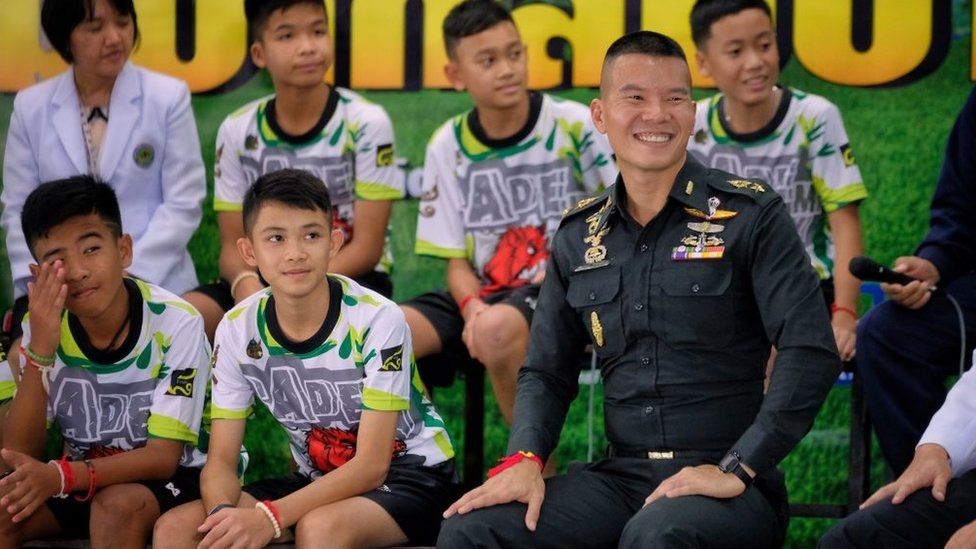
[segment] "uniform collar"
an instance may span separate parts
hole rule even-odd
[[[683,206],[706,212],[708,211],[708,200],[713,192],[706,182],[708,178],[709,170],[699,162],[690,154],[688,154],[685,163],[676,177],[668,197],[678,202]],[[604,213],[601,224],[605,224],[605,218],[618,211],[623,215],[623,208],[626,203],[626,191],[621,175],[618,174],[614,187],[608,198],[609,206]]]

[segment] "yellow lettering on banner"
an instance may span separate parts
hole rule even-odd
[[[562,84],[562,60],[547,56],[547,44],[553,37],[562,37],[570,44],[572,56],[572,87],[587,87],[598,86],[604,54],[611,43],[624,33],[625,2],[621,0],[611,1],[579,1],[573,2],[574,10],[573,17],[553,5],[533,4],[525,5],[513,11],[512,15],[528,48],[529,76],[529,87],[543,89]]]
[[[810,72],[827,81],[855,86],[869,86],[885,84],[908,74],[923,61],[932,44],[932,1],[912,0],[873,2],[873,22],[871,48],[861,53],[852,46],[852,0],[838,0],[827,2],[820,0],[794,0],[794,52],[797,58]]]
[[[407,0],[356,0],[351,3],[352,7],[351,17],[350,82],[352,88],[385,88],[400,89],[404,87],[405,62],[404,58],[406,21],[405,14]]]
[[[692,39],[690,23],[690,16],[695,0],[643,0],[641,14],[641,28],[662,33],[676,40],[684,49],[692,74],[692,86],[698,88],[707,88],[715,86],[714,81],[701,75],[698,71],[695,56],[697,49]],[[767,1],[773,13],[773,20],[775,23],[775,2]]]
[[[55,51],[42,45],[40,25],[40,0],[27,1],[20,0],[5,2],[2,24],[3,28],[0,32],[0,52],[4,52],[0,66],[0,92],[14,92],[63,72],[68,67]]]

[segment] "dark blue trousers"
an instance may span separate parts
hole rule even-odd
[[[957,312],[946,296],[937,294],[922,309],[911,310],[887,301],[872,309],[859,323],[857,333],[857,375],[863,383],[868,410],[884,456],[896,475],[900,474],[912,460],[914,449],[931,418],[945,400],[947,377],[959,374],[960,350],[960,327]],[[973,347],[976,342],[976,273],[959,278],[943,290],[955,298],[963,311],[966,333],[965,369],[971,367]]]

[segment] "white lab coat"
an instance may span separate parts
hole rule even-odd
[[[131,62],[126,64],[116,80],[110,100],[107,129],[102,144],[99,168],[101,178],[114,189],[119,199],[123,228],[134,240],[134,256],[129,273],[180,294],[198,285],[195,270],[186,246],[201,220],[201,205],[206,193],[205,171],[188,88],[182,81],[135,66]],[[20,215],[27,196],[42,182],[88,173],[87,148],[82,129],[79,100],[72,70],[21,91],[16,96],[7,137],[3,168],[2,213],[0,221],[6,232],[6,246],[10,261],[15,297],[26,294],[26,283],[30,276],[27,265],[33,261],[22,233]]]
[[[918,444],[933,443],[941,445],[947,452],[950,458],[953,476],[958,477],[976,468],[976,367],[973,367],[962,375],[949,392],[941,408],[937,411]]]

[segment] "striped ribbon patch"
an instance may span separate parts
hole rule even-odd
[[[672,249],[671,260],[717,259],[723,258],[725,246],[715,246],[698,249],[693,247],[679,246]]]

